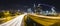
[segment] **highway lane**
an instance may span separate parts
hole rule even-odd
[[[1,26],[21,26],[22,21],[24,17],[27,13],[20,15],[13,19],[5,23],[1,24],[0,25]]]

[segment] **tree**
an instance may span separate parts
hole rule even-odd
[[[4,13],[2,12],[0,12],[0,18],[3,18],[4,17]]]

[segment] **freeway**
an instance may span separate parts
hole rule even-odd
[[[22,21],[24,17],[27,13],[20,15],[13,19],[5,23],[1,24],[0,25],[1,26],[21,26]]]
[[[35,22],[46,26],[51,25],[59,21],[60,19],[60,17],[53,17],[49,16],[37,15],[33,13],[27,13],[29,14],[25,13],[21,15],[20,15],[13,19],[9,21],[2,24],[0,24],[0,26],[22,26],[22,24],[21,24],[23,19],[25,20],[29,18],[33,20],[34,21],[33,24]],[[28,17],[25,17],[26,14]],[[24,19],[24,18],[25,18],[26,19]],[[30,24],[29,23],[29,25],[30,25]],[[24,25],[23,24],[23,26],[24,26]],[[59,26],[60,26],[60,25],[59,24]]]

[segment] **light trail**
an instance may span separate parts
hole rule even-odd
[[[20,15],[16,17],[16,18],[9,21],[5,23],[1,24],[0,25],[1,26],[21,26],[22,21],[24,17],[27,13]]]
[[[29,14],[29,17],[34,21],[37,23],[41,24],[45,26],[50,26],[56,23],[60,22],[60,17],[48,16],[41,15],[33,14]],[[58,26],[59,26],[59,25],[58,24]]]
[[[60,17],[48,16],[41,15],[37,15],[33,13],[28,15],[36,16],[41,18],[45,18],[54,19],[60,19]]]

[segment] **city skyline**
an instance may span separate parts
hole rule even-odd
[[[60,1],[58,0],[0,0],[0,9],[8,9],[6,10],[11,9],[21,9],[25,7],[23,6],[28,6],[29,8],[33,6],[35,4],[33,3],[40,4],[38,3],[44,4],[51,5],[57,8],[55,9],[58,11],[60,11],[60,2],[59,4]]]

